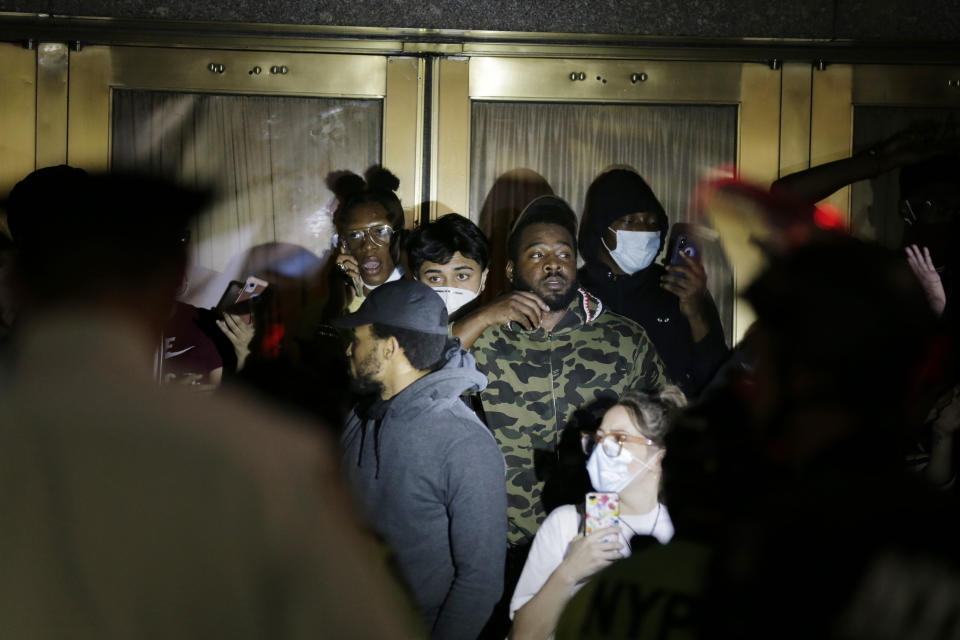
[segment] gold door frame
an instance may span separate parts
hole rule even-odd
[[[419,61],[414,58],[361,55],[112,46],[91,46],[70,53],[69,62],[70,95],[65,140],[66,160],[72,165],[92,170],[107,170],[110,162],[112,90],[116,88],[233,94],[383,99],[381,162],[400,178],[399,198],[407,204],[410,222],[418,220],[422,181],[420,155],[422,128],[417,118],[421,102]]]
[[[0,76],[0,121],[3,127],[3,134],[0,138],[0,197],[4,197],[17,182],[37,167],[36,149],[37,51],[12,44],[0,43],[0,67],[5,71]],[[4,219],[0,228],[6,228]]]
[[[431,219],[452,211],[469,215],[470,143],[470,105],[473,100],[490,100],[641,104],[730,104],[738,106],[737,168],[743,178],[766,187],[779,176],[779,145],[770,143],[780,139],[780,111],[781,71],[765,63],[701,62],[649,60],[552,59],[538,58],[474,57],[444,59],[437,62],[437,113],[432,163],[436,176],[431,192]],[[733,332],[735,341],[740,339],[753,319],[752,311],[738,299],[735,303]],[[735,290],[751,279],[760,264],[745,265],[733,273]]]
[[[828,66],[824,69],[814,69],[812,83],[810,163],[814,166],[849,157],[853,150],[854,109],[858,106],[945,107],[960,109],[960,66],[934,65],[898,65],[842,64]],[[849,223],[851,208],[851,190],[848,185],[825,201],[841,210]]]

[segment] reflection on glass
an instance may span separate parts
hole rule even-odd
[[[470,215],[494,241],[494,250],[515,216],[532,197],[552,192],[566,200],[580,216],[588,187],[597,175],[616,166],[631,167],[646,179],[665,208],[671,223],[689,220],[689,201],[697,184],[712,169],[736,164],[737,106],[727,105],[622,105],[477,102],[472,103]],[[705,257],[709,288],[715,299],[728,337],[731,333],[733,310],[732,274],[720,256]],[[491,277],[502,269],[495,253],[491,265]],[[515,188],[505,186],[511,176],[517,176]],[[496,282],[488,282],[488,289],[496,290]],[[516,202],[508,202],[512,193]]]
[[[354,100],[300,97],[221,95],[131,90],[116,90],[113,95],[111,164],[113,169],[132,170],[164,175],[189,184],[213,185],[219,196],[215,208],[195,223],[191,242],[195,267],[221,272],[250,247],[267,243],[292,243],[322,257],[331,245],[333,226],[327,206],[333,196],[323,179],[332,170],[349,169],[359,173],[380,160],[382,105],[380,100]],[[250,274],[226,274],[240,280]]]

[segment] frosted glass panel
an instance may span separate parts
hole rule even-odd
[[[234,271],[224,276],[242,279],[252,267],[241,265],[249,248],[267,243],[286,243],[302,247],[321,259],[331,244],[333,230],[328,208],[332,196],[323,179],[331,170],[348,169],[359,173],[380,159],[382,101],[270,96],[216,95],[115,89],[112,104],[112,168],[160,174],[188,184],[213,185],[218,191],[218,202],[210,212],[195,222],[192,238],[193,273]],[[189,301],[200,306],[212,306],[216,291]]]
[[[664,206],[671,223],[689,220],[689,201],[698,182],[711,170],[721,166],[732,167],[736,162],[737,125],[738,107],[731,105],[621,105],[479,102],[472,105],[470,217],[480,225],[493,241],[495,257],[487,287],[495,290],[503,285],[501,252],[497,255],[513,217],[532,197],[551,192],[565,199],[580,217],[587,189],[596,176],[615,165],[628,166],[644,176]],[[708,251],[705,260],[709,278],[708,286],[717,303],[728,337],[732,326],[733,304],[732,276],[722,256]]]

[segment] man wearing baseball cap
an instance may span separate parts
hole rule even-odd
[[[627,390],[653,391],[667,383],[663,364],[642,326],[605,308],[602,301],[580,286],[577,279],[576,218],[569,206],[556,196],[542,196],[532,201],[519,216],[508,238],[506,274],[516,289],[539,301],[547,308],[524,320],[490,324],[471,346],[479,370],[487,375],[490,384],[481,394],[486,420],[498,440],[508,464],[509,542],[517,550],[529,544],[550,508],[584,493],[584,471],[578,448],[568,456],[560,445],[578,442],[578,429],[587,427],[582,420],[598,403],[614,399]]]
[[[371,292],[358,311],[333,321],[336,327],[353,330],[347,348],[351,381],[355,392],[369,396],[349,413],[341,440],[344,467],[362,517],[394,549],[400,570],[434,638],[476,638],[502,592],[502,569],[505,552],[506,516],[505,463],[494,437],[460,398],[463,392],[478,392],[486,386],[486,377],[477,371],[473,357],[461,349],[459,340],[447,337],[448,316],[444,302],[429,286],[415,280],[405,279],[383,284]]]

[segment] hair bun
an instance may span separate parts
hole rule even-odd
[[[358,175],[350,171],[335,171],[328,174],[326,178],[326,184],[336,196],[341,203],[358,194],[364,191],[366,187],[364,180]]]
[[[665,385],[659,392],[657,396],[658,400],[667,406],[678,409],[687,406],[688,402],[686,397],[682,390],[677,385]]]
[[[365,174],[366,182],[370,190],[389,192],[394,192],[399,188],[400,180],[391,172],[380,165],[373,165],[366,170]]]

